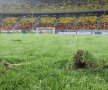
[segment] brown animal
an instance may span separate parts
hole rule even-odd
[[[94,58],[90,58],[88,57],[89,53],[82,50],[78,50],[75,54],[73,58],[74,62],[73,68],[78,69],[88,69],[92,68],[93,69],[97,67],[99,66],[97,65],[96,64],[89,61],[87,60],[92,59]]]

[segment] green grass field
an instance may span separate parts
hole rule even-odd
[[[105,69],[99,68],[95,70],[68,70],[67,68],[69,63],[72,63],[72,58],[74,54],[78,49],[87,50],[92,54],[95,59],[95,62],[100,65],[104,65],[108,64],[108,36],[106,35],[46,35],[26,34],[0,34],[0,62],[5,61],[9,62],[10,63],[15,64],[26,63],[24,64],[8,69],[5,69],[0,63],[0,90],[108,90],[108,69]],[[29,64],[25,64],[27,63],[31,63]]]

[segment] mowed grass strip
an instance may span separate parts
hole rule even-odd
[[[100,68],[96,70],[69,70],[67,69],[68,65],[71,61],[72,64],[72,59],[75,52],[80,49],[89,51],[93,56],[95,58],[95,62],[100,65],[104,65],[108,64],[108,36],[106,35],[48,35],[28,34],[0,34],[0,62],[5,61],[6,61],[12,64],[31,63],[29,64],[24,64],[16,66],[15,67],[10,69],[5,69],[0,63],[0,90],[80,90],[108,90],[108,74],[108,70]]]

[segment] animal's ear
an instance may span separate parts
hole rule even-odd
[[[79,56],[82,56],[84,52],[83,50],[78,50],[77,53]]]

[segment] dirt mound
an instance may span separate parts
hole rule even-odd
[[[93,57],[92,56],[88,51],[79,50],[74,54],[73,59],[73,64],[70,65],[73,65],[69,67],[71,68],[78,69],[94,69],[99,66],[94,63],[90,61],[93,61]]]

